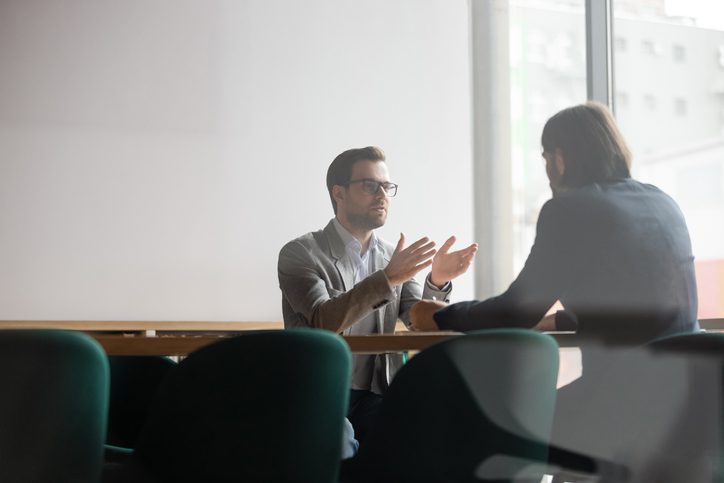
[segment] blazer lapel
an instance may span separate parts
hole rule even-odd
[[[354,285],[354,268],[346,254],[346,249],[331,220],[323,231],[324,234],[329,244],[330,255],[334,259],[334,263],[345,291],[350,290]]]

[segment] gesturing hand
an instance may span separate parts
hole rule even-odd
[[[456,236],[451,236],[438,251],[433,260],[430,278],[430,282],[437,287],[441,287],[451,280],[466,272],[472,261],[478,249],[478,245],[475,242],[466,248],[453,252],[449,252],[449,250],[456,240]]]
[[[401,234],[395,250],[387,266],[384,271],[391,285],[394,286],[401,284],[411,279],[421,270],[433,264],[432,257],[436,254],[434,249],[435,243],[426,237],[421,238],[406,248],[403,248],[405,239],[404,234]]]

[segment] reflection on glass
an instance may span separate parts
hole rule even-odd
[[[636,178],[656,185],[668,193],[679,203],[687,220],[695,254],[699,295],[699,314],[701,318],[724,317],[724,15],[722,2],[661,0],[615,0],[614,5],[614,60],[616,116],[634,153],[633,173]]]

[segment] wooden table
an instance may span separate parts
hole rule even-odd
[[[65,321],[58,320],[44,321],[0,320],[0,329],[35,329],[46,328],[84,331],[97,340],[109,355],[185,355],[195,350],[224,338],[252,330],[283,330],[283,322],[245,321],[237,322],[173,321]],[[461,334],[454,332],[406,332],[387,334],[344,336],[352,352],[369,354],[395,352],[419,351],[435,343]]]
[[[197,349],[222,339],[239,333],[228,332],[214,335],[173,334],[152,336],[137,336],[109,335],[101,333],[90,333],[100,344],[108,355],[185,355]],[[357,336],[344,336],[343,338],[352,352],[360,354],[368,354],[415,351],[419,351],[437,342],[460,335],[459,333],[450,332],[409,333]]]
[[[17,329],[46,328],[84,331],[96,339],[109,355],[185,355],[195,350],[219,340],[248,330],[283,329],[282,322],[249,321],[237,322],[175,321],[64,321],[59,320],[45,321],[0,320],[0,329]],[[433,344],[461,334],[454,332],[398,332],[394,334],[343,336],[352,352],[365,354],[419,351]],[[579,343],[574,332],[556,332],[550,334],[556,339],[560,347],[577,347]],[[711,331],[724,331],[724,319],[707,319],[701,321],[702,328]]]

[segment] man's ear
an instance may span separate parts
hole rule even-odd
[[[556,148],[554,154],[554,162],[555,168],[559,176],[563,176],[565,172],[566,168],[565,161],[560,148]]]
[[[343,186],[339,185],[334,185],[332,188],[332,195],[333,199],[337,202],[338,206],[340,201],[344,201],[346,193]]]

